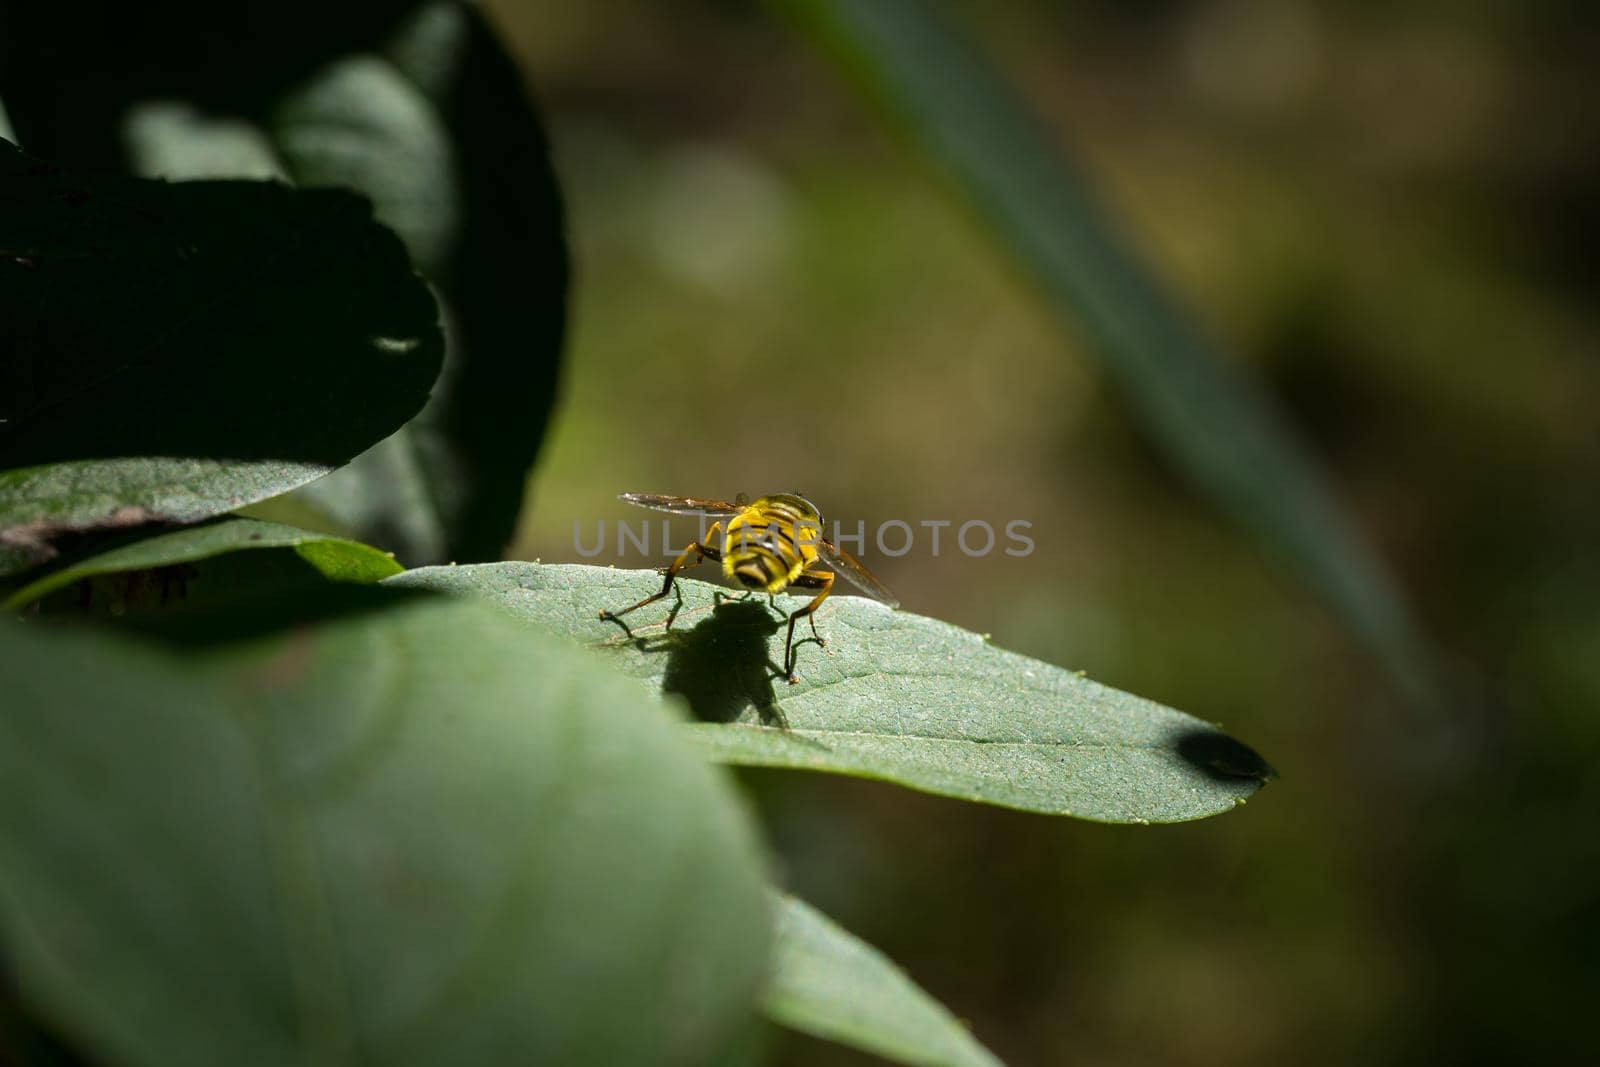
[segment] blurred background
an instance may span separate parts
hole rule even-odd
[[[1422,724],[1327,606],[1270,552],[1207,504],[1142,438],[1119,395],[976,216],[806,40],[756,7],[708,0],[498,0],[488,6],[544,106],[569,207],[576,297],[561,398],[512,556],[575,562],[574,523],[643,518],[613,500],[623,489],[719,496],[800,488],[841,521],[1030,520],[1035,554],[969,559],[952,550],[866,557],[912,610],[993,635],[995,642],[1218,722],[1271,759],[1283,776],[1237,813],[1187,826],[1108,827],[979,807],[844,778],[763,772],[743,776],[768,825],[785,884],[894,958],[1011,1064],[1580,1061],[1600,980],[1600,715],[1600,374],[1595,242],[1600,236],[1600,9],[1591,3],[1460,0],[1395,4],[1270,0],[966,3],[965,21],[1090,176],[1113,218],[1227,352],[1284,405],[1440,650],[1450,691],[1444,722]],[[775,1058],[794,1066],[869,1061],[838,1047],[774,1032]]]

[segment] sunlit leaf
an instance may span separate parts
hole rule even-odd
[[[1207,722],[1088,680],[1076,673],[992,647],[978,634],[857,597],[834,596],[818,614],[818,629],[829,644],[818,648],[802,623],[797,685],[782,678],[783,614],[806,602],[780,595],[773,610],[764,597],[720,603],[729,594],[710,584],[680,579],[682,600],[670,632],[665,626],[672,598],[627,617],[632,630],[598,618],[598,609],[623,607],[660,588],[659,574],[584,566],[508,563],[413,570],[384,583],[489,597],[535,628],[571,637],[645,686],[684,698],[701,722],[685,727],[708,756],[728,763],[809,769],[871,777],[961,799],[1109,822],[1174,822],[1225,812],[1246,801],[1272,772],[1257,754]]]

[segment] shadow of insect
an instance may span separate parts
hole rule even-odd
[[[637,635],[619,617],[607,620],[623,630],[638,652],[667,655],[661,691],[683,697],[697,718],[705,722],[729,723],[741,720],[751,710],[761,725],[789,728],[776,697],[773,681],[786,678],[781,666],[773,661],[770,651],[772,638],[783,625],[783,618],[758,599],[726,597],[719,593],[713,609],[692,627],[672,629],[682,605],[681,597],[669,612],[664,631]]]

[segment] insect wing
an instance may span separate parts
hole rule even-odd
[[[892,608],[899,607],[899,602],[895,595],[858,560],[847,552],[825,540],[819,540],[816,546],[819,554],[829,566],[866,594]]]
[[[711,499],[631,492],[619,494],[619,499],[634,505],[654,510],[683,515],[733,515],[745,510],[742,505]]]

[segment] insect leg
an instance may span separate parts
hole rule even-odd
[[[788,619],[785,648],[785,671],[789,684],[796,684],[798,679],[794,671],[793,632],[796,621],[802,617],[806,617],[819,643],[823,643],[815,628],[814,613],[831,592],[834,582],[834,575],[830,570],[805,571],[791,583],[791,588],[816,588],[821,590],[815,598],[806,605],[792,613]]]
[[[671,593],[676,576],[683,569],[696,565],[706,559],[721,562],[721,550],[714,545],[719,539],[722,524],[718,521],[708,530],[704,541],[692,541],[664,572],[664,581],[661,591],[619,611],[599,610],[599,617],[603,620],[617,619],[639,608],[664,598]]]

